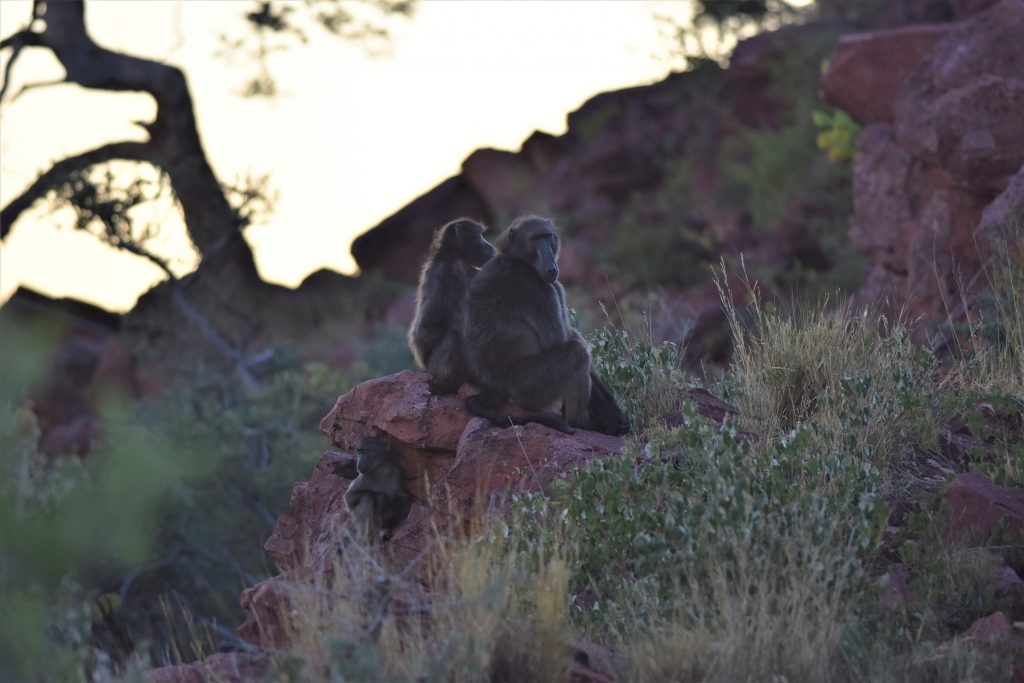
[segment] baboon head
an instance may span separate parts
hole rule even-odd
[[[504,233],[499,244],[500,251],[529,265],[545,283],[555,282],[559,274],[557,263],[560,242],[553,223],[548,219],[537,216],[530,215],[517,218]]]
[[[380,436],[376,437],[366,436],[360,439],[357,445],[357,469],[359,473],[367,475],[371,474],[379,468],[381,464],[389,462],[390,443],[387,437]]]
[[[461,260],[475,267],[480,267],[492,258],[497,252],[496,248],[482,236],[487,228],[478,222],[465,218],[460,218],[446,224],[437,230],[434,239],[434,246],[437,253]]]

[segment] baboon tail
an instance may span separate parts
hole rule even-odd
[[[567,434],[573,434],[575,431],[566,420],[555,414],[541,411],[529,412],[514,416],[497,412],[493,407],[495,401],[481,393],[467,398],[465,404],[468,411],[474,416],[486,418],[497,426],[524,425],[531,422],[543,425]]]

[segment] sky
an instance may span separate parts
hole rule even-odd
[[[656,15],[667,4],[645,0],[476,1],[426,0],[410,20],[393,23],[391,54],[374,57],[356,44],[314,33],[309,43],[272,56],[270,66],[281,92],[275,99],[245,99],[238,94],[256,66],[241,59],[232,64],[214,58],[221,33],[241,35],[251,3],[246,0],[88,0],[86,20],[91,36],[103,46],[182,67],[190,82],[201,135],[210,162],[222,182],[268,174],[277,199],[273,213],[245,231],[263,279],[292,287],[321,267],[352,274],[357,270],[349,252],[351,240],[460,169],[461,161],[480,146],[514,150],[535,130],[563,134],[567,114],[598,92],[661,80],[672,68]],[[64,70],[46,50],[24,50],[0,111],[0,204],[5,205],[53,161],[115,139],[145,139],[133,121],[151,119],[156,106],[148,95],[90,91],[68,84],[30,90],[10,101],[24,83],[61,79]],[[71,209],[55,211],[45,200],[21,217],[0,248],[0,302],[22,284],[51,296],[76,298],[117,311],[130,310],[138,296],[163,277],[154,265],[106,246],[88,234],[73,230]],[[170,258],[179,274],[196,266],[179,214],[170,200],[142,208],[139,218],[161,229],[152,249]],[[0,36],[20,29],[30,15],[31,0],[0,1]],[[4,50],[1,71],[11,51]]]

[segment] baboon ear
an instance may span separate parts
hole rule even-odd
[[[518,226],[514,225],[505,230],[499,237],[496,244],[497,248],[502,251],[505,251],[515,238],[518,231]]]

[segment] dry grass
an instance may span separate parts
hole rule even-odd
[[[930,357],[910,343],[904,320],[890,321],[867,310],[856,311],[840,299],[832,306],[828,300],[791,313],[763,304],[755,284],[747,282],[751,302],[745,312],[737,309],[723,273],[715,278],[734,340],[734,358],[725,384],[745,420],[749,421],[754,431],[771,439],[786,435],[799,424],[813,425],[818,445],[824,452],[846,451],[866,453],[875,464],[891,472],[897,470],[916,444],[918,425],[928,409],[920,400],[932,382]]]
[[[736,554],[741,560],[731,566],[719,565],[705,585],[689,587],[687,601],[679,606],[677,618],[643,631],[643,636],[625,640],[623,649],[627,665],[625,680],[638,682],[679,681],[816,681],[837,680],[842,631],[850,618],[845,591],[846,587],[827,580],[824,574],[793,553],[782,563],[767,565],[741,561],[757,553],[757,540],[737,535],[736,542],[748,546]],[[794,542],[810,543],[812,539],[793,539]]]
[[[568,562],[559,555],[536,559],[513,551],[504,542],[489,534],[472,541],[440,538],[419,565],[392,571],[377,551],[350,541],[334,565],[334,586],[302,586],[289,603],[288,646],[274,658],[277,670],[293,673],[291,680],[312,681],[364,680],[465,682],[499,680],[561,681],[569,679]]]

